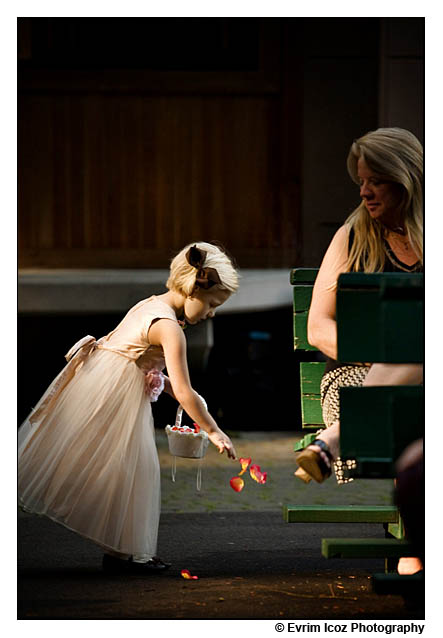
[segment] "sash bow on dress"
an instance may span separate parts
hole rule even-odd
[[[102,339],[96,341],[94,336],[87,335],[74,344],[66,354],[65,357],[68,363],[56,379],[46,397],[45,396],[37,409],[33,411],[28,420],[32,423],[38,421],[51,407],[53,403],[76,373],[77,369],[96,348],[102,341]]]

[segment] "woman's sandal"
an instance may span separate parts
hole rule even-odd
[[[328,466],[319,453],[311,449],[306,448],[296,454],[296,460],[300,468],[295,472],[295,476],[307,483],[312,479],[319,483],[321,483],[331,475],[331,467],[333,462],[333,458],[328,446],[325,442],[319,439],[315,439],[310,445],[317,445],[326,455],[330,462],[330,466]]]

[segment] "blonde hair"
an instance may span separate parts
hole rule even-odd
[[[362,158],[370,169],[380,176],[403,187],[402,212],[404,216],[403,224],[410,243],[422,264],[423,262],[423,199],[422,190],[423,168],[423,151],[422,146],[416,137],[408,131],[400,128],[379,128],[354,141],[350,149],[347,160],[348,171],[353,181],[359,184],[357,169],[358,160]],[[370,216],[362,201],[345,222],[354,230],[354,240],[348,257],[347,270],[359,270],[365,272],[374,272],[383,270],[386,260],[386,253],[384,247],[384,230],[382,225]]]
[[[216,284],[208,290],[214,291],[217,290],[225,290],[232,293],[237,291],[239,284],[239,276],[233,261],[226,253],[223,248],[211,243],[199,241],[191,243],[182,249],[173,259],[170,265],[170,274],[165,286],[170,290],[180,293],[187,297],[195,291],[196,287],[196,283],[197,269],[188,262],[186,258],[186,254],[191,247],[195,246],[199,249],[206,252],[206,256],[202,265],[205,268],[214,268],[217,272],[222,284]]]

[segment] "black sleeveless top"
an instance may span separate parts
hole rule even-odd
[[[411,266],[406,265],[397,258],[386,240],[384,239],[385,248],[388,259],[385,262],[382,272],[422,272],[423,268],[421,263],[417,262]],[[348,363],[341,362],[326,356],[326,365],[324,375],[332,370],[348,365],[356,365]],[[352,246],[354,238],[354,231],[352,227],[349,234],[348,247],[348,255]]]

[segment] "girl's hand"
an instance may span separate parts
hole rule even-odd
[[[220,454],[221,454],[226,450],[228,457],[234,460],[236,459],[236,452],[234,447],[229,437],[225,433],[220,430],[209,433],[208,431],[208,436],[210,440],[218,449]]]

